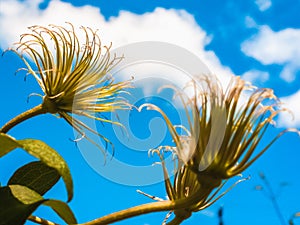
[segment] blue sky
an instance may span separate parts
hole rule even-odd
[[[44,1],[38,0],[30,1],[2,0],[0,4],[0,42],[1,52],[11,46],[30,25],[62,24],[66,21],[72,22],[76,28],[82,25],[98,29],[104,43],[112,42],[115,49],[131,43],[145,41],[161,41],[179,46],[196,55],[224,82],[232,74],[239,75],[260,87],[272,88],[281,99],[294,112],[294,120],[287,114],[281,114],[277,120],[277,128],[272,128],[265,138],[265,142],[286,127],[300,127],[300,25],[299,18],[300,0],[256,0],[234,1],[209,0],[193,1],[135,1],[80,1]],[[278,194],[278,201],[286,222],[293,213],[300,211],[299,146],[299,138],[294,134],[288,134],[283,137],[251,167],[243,173],[245,177],[251,174],[251,179],[240,184],[210,208],[195,214],[182,224],[217,224],[217,211],[220,206],[224,206],[224,221],[226,225],[249,224],[268,224],[276,225],[280,223],[269,200],[260,192],[254,190],[255,185],[263,184],[257,174],[263,170],[274,188],[279,190],[281,181],[289,183]],[[162,183],[136,187],[113,182],[98,173],[103,166],[101,156],[95,162],[98,172],[84,160],[82,149],[78,149],[70,139],[74,139],[73,131],[65,122],[50,115],[43,115],[25,122],[12,130],[10,134],[18,139],[27,138],[41,139],[57,150],[66,158],[74,178],[75,186],[75,196],[70,205],[81,223],[121,209],[152,201],[136,193],[136,189],[164,198],[166,194]],[[34,79],[28,76],[24,83],[24,74],[20,73],[14,76],[15,70],[25,66],[15,55],[9,53],[0,58],[0,89],[2,93],[2,102],[0,123],[3,124],[14,116],[40,103],[40,97],[31,97],[27,103],[27,98],[30,93],[41,92]],[[123,142],[109,126],[99,124],[97,128],[111,137],[116,144],[116,159],[134,166],[150,166],[156,159],[147,157],[147,149],[128,150],[129,144]],[[140,82],[135,93],[137,104],[151,101],[168,108],[169,93],[164,93],[163,98],[152,98],[154,85],[144,76],[150,73],[142,70],[154,68],[149,65],[142,68],[137,67],[129,68],[129,72],[133,73]],[[138,140],[143,140],[157,132],[161,131],[155,126],[148,128],[148,122],[153,117],[160,119],[157,114],[131,112],[129,124]],[[20,150],[16,151],[0,159],[0,182],[4,184],[16,168],[33,159]],[[153,225],[160,224],[166,213],[156,213],[124,221],[116,224],[145,225]],[[47,196],[66,200],[65,190],[61,181]],[[48,209],[42,206],[35,214],[57,221],[61,221]],[[165,73],[169,71],[162,67],[157,67],[151,73]],[[167,134],[161,143],[170,141]],[[180,116],[180,112],[172,117],[176,121]],[[154,175],[144,173],[145,177]],[[163,68],[163,72],[157,70]]]

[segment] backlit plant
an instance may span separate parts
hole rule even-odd
[[[18,147],[40,160],[25,165],[18,169],[9,180],[6,186],[0,187],[0,225],[22,225],[28,220],[41,224],[56,224],[50,221],[32,215],[41,204],[51,207],[67,224],[77,224],[76,217],[65,201],[43,198],[44,194],[54,186],[61,177],[65,184],[68,195],[67,202],[71,201],[73,196],[73,182],[69,168],[64,158],[59,153],[42,141],[34,139],[17,140],[7,134],[13,127],[24,121],[37,115],[49,113],[63,119],[75,129],[81,136],[96,145],[105,153],[105,150],[85,134],[90,131],[112,145],[109,138],[92,129],[80,119],[75,119],[74,115],[98,121],[123,126],[117,121],[112,121],[104,117],[100,117],[99,113],[113,113],[117,110],[132,110],[131,105],[123,98],[119,97],[121,93],[128,93],[132,87],[129,81],[115,82],[110,72],[123,58],[110,55],[110,46],[103,46],[97,32],[82,26],[81,31],[85,38],[85,42],[81,43],[73,26],[68,23],[67,28],[53,25],[48,27],[34,26],[30,28],[30,32],[21,36],[20,42],[16,44],[16,48],[10,49],[22,59],[26,66],[23,70],[34,77],[41,89],[42,100],[41,104],[17,116],[5,124],[0,130],[0,158]],[[188,87],[193,89],[193,95],[187,98],[177,95],[181,100],[187,121],[187,125],[172,123],[167,114],[156,105],[149,103],[141,105],[139,109],[156,110],[161,114],[167,125],[173,141],[169,145],[150,150],[150,153],[159,155],[168,200],[158,198],[142,193],[158,201],[133,207],[84,223],[86,225],[109,224],[132,217],[153,212],[170,211],[162,224],[175,225],[187,219],[195,212],[205,209],[227,193],[231,188],[223,190],[226,182],[231,178],[239,175],[257,159],[285,132],[298,130],[288,129],[280,133],[263,148],[259,145],[274,117],[283,110],[280,102],[271,89],[254,87],[238,77],[233,77],[229,86],[225,90],[213,76],[203,75],[195,78]],[[168,173],[165,163],[165,154],[172,154],[174,161],[174,176]],[[169,219],[172,212],[175,217]],[[244,179],[236,182],[233,186]]]

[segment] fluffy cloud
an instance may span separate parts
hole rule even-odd
[[[248,81],[252,83],[261,82],[266,82],[269,78],[269,73],[267,72],[256,70],[251,70],[249,71],[248,71],[242,75],[242,77],[243,79]]]
[[[261,26],[258,33],[248,40],[242,43],[242,51],[247,55],[254,58],[259,61],[264,65],[277,64],[284,66],[284,67],[281,73],[281,78],[288,82],[292,82],[295,78],[295,74],[300,68],[300,29],[295,29],[289,28],[276,32],[275,32],[267,26]]]
[[[232,73],[231,69],[222,65],[214,52],[204,50],[205,45],[209,43],[210,38],[206,33],[196,22],[192,15],[183,10],[179,10],[158,8],[151,12],[139,15],[126,11],[121,11],[117,17],[111,17],[106,21],[99,8],[89,6],[75,7],[69,3],[65,3],[58,0],[51,0],[46,9],[40,9],[39,5],[43,0],[27,0],[23,1],[11,0],[2,0],[0,11],[0,29],[3,33],[0,38],[0,47],[4,49],[10,46],[19,39],[19,35],[28,31],[26,27],[34,25],[42,25],[55,24],[62,25],[67,21],[72,23],[75,27],[88,26],[94,29],[98,29],[103,43],[108,44],[112,42],[114,48],[122,46],[131,43],[145,41],[162,41],[182,47],[199,57],[210,69],[214,73],[220,75],[219,77],[224,83],[228,82],[229,78]]]
[[[290,110],[292,114],[288,113],[283,113],[279,115],[278,125],[284,127],[300,127],[300,89],[299,91],[289,96],[281,98],[281,101],[285,103],[284,106]]]
[[[223,84],[228,82],[229,78],[233,73],[229,67],[223,66],[213,51],[208,51],[204,49],[211,39],[206,33],[196,22],[193,16],[184,10],[179,10],[158,8],[151,12],[139,15],[126,11],[121,11],[117,17],[111,17],[106,21],[99,8],[88,6],[75,7],[69,3],[65,3],[58,0],[51,0],[46,9],[40,9],[39,5],[43,0],[26,0],[22,1],[12,0],[2,0],[0,10],[0,28],[1,32],[0,41],[0,46],[3,50],[10,46],[19,39],[20,34],[28,32],[27,27],[34,25],[43,25],[54,24],[63,25],[67,21],[72,23],[75,27],[88,26],[94,29],[98,29],[104,44],[108,44],[112,42],[114,47],[119,47],[127,44],[144,41],[161,41],[177,45],[189,51],[199,57],[210,69],[214,73],[218,75]],[[293,62],[293,57],[299,56],[299,49],[295,50],[288,45],[295,43],[298,33],[294,30],[285,30],[281,32],[274,32],[267,27],[262,27],[258,35],[243,44],[243,51],[247,54],[259,60],[265,64],[277,63],[280,64],[286,64],[285,70],[297,68],[297,62]],[[252,81],[259,79],[267,79],[269,74],[255,70],[247,72],[243,75],[245,79]],[[177,72],[173,70],[170,80],[174,80]],[[142,71],[145,67],[140,68],[137,66],[133,68]],[[166,68],[167,74],[174,68]],[[287,40],[288,35],[292,40]],[[183,61],[189,61],[185,57]],[[148,83],[148,88],[152,84]]]
[[[271,0],[256,0],[255,2],[257,5],[260,11],[264,11],[268,9],[272,6],[272,4]]]
[[[63,25],[65,21],[72,22],[76,27],[89,25],[93,27],[105,23],[105,20],[98,9],[90,6],[86,6],[78,8],[68,3],[64,3],[57,0],[51,1],[46,9],[42,11],[39,7],[39,4],[43,2],[43,0],[27,0],[23,1],[11,0],[1,0],[0,15],[0,28],[2,32],[0,42],[0,47],[4,49],[10,46],[14,43],[19,40],[19,35],[28,32],[27,27],[34,25],[45,25],[54,24]]]
[[[258,26],[255,20],[250,16],[246,16],[245,19],[245,24],[247,28],[257,28]]]

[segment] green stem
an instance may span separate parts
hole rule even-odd
[[[163,201],[145,204],[137,206],[117,212],[110,214],[92,221],[82,224],[83,225],[106,225],[112,223],[129,218],[136,216],[153,212],[165,211],[169,211],[174,209],[176,205],[175,206],[175,202],[166,200],[168,201]]]
[[[43,114],[47,112],[44,107],[43,108],[42,104],[41,104],[37,106],[24,112],[12,119],[8,122],[0,129],[0,133],[6,133],[12,128],[22,122],[37,115]]]
[[[133,217],[154,212],[177,210],[181,210],[187,208],[188,208],[192,205],[197,203],[201,197],[205,196],[206,195],[201,192],[196,192],[196,193],[188,197],[181,199],[180,199],[173,201],[168,200],[145,204],[137,206],[116,212],[102,217],[89,222],[87,222],[80,225],[105,225],[116,222]],[[180,218],[178,218],[173,222],[179,222]],[[189,214],[186,218],[190,217],[190,212]],[[172,221],[171,220],[171,225],[172,225]]]

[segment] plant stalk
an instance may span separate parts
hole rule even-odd
[[[6,133],[12,128],[22,122],[37,115],[43,114],[48,112],[47,111],[43,106],[42,104],[36,106],[35,107],[24,112],[20,114],[14,118],[12,119],[8,122],[0,129],[0,133]]]
[[[277,200],[276,196],[270,183],[265,175],[263,175],[265,174],[261,175],[261,179],[263,180],[265,184],[268,189],[270,195],[269,197],[272,203],[279,220],[282,225],[286,225],[286,222],[284,217],[281,211],[278,203]]]
[[[169,211],[174,209],[176,205],[175,206],[175,202],[167,200],[166,201],[162,201],[151,203],[141,205],[130,208],[113,213],[102,217],[92,221],[85,223],[81,224],[84,225],[105,225],[136,216],[153,212],[165,211]]]
[[[116,212],[88,222],[81,224],[82,225],[105,225],[116,222],[133,217],[154,212],[169,211],[173,210],[173,211],[178,209],[179,210],[183,209],[188,208],[192,205],[198,202],[201,197],[205,196],[205,190],[203,195],[203,192],[198,192],[186,198],[176,200],[172,201],[168,200],[151,203],[140,205],[130,208]],[[181,220],[178,218],[174,221],[174,223],[171,222],[167,224],[176,224],[177,220],[177,219]]]

